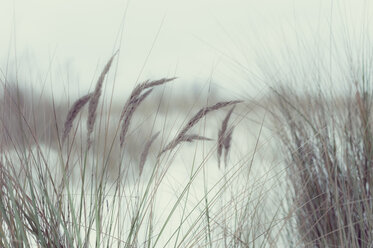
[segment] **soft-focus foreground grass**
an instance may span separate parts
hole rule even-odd
[[[316,87],[303,90],[297,87],[291,88],[285,79],[285,86],[272,88],[271,94],[256,103],[234,100],[218,101],[205,97],[203,107],[188,106],[189,112],[180,118],[180,111],[175,120],[171,110],[181,104],[160,97],[157,104],[147,105],[147,115],[138,117],[141,108],[155,89],[175,82],[175,78],[147,81],[135,87],[118,112],[112,101],[103,97],[106,76],[115,57],[111,57],[99,78],[94,91],[80,97],[66,109],[54,103],[46,103],[40,100],[37,107],[11,87],[5,78],[1,83],[4,90],[1,115],[0,206],[0,247],[287,247],[371,247],[373,243],[372,173],[373,163],[372,126],[372,76],[369,60],[364,60],[358,70],[345,73],[350,88],[346,91]],[[320,86],[323,81],[313,76],[315,86]],[[280,82],[280,75],[269,77]],[[276,151],[271,150],[269,144],[275,144]],[[331,72],[326,72],[329,81]]]
[[[77,99],[67,108],[61,108],[55,101],[43,102],[40,97],[30,98],[5,79],[0,83],[5,92],[2,96],[0,182],[0,247],[252,247],[275,247],[284,242],[283,227],[287,217],[280,198],[273,196],[279,186],[281,174],[267,169],[256,157],[262,146],[260,141],[264,127],[263,114],[259,121],[253,138],[242,124],[251,110],[249,103],[235,100],[213,102],[207,98],[203,107],[198,109],[189,106],[190,112],[177,121],[172,121],[171,114],[160,113],[158,104],[153,105],[150,117],[136,119],[136,111],[148,98],[154,89],[164,84],[171,84],[174,78],[147,81],[135,87],[119,113],[114,118],[109,117],[114,108],[112,101],[104,98],[105,79],[115,58],[113,55],[103,70],[93,91]],[[134,137],[138,139],[145,138],[140,148],[134,149],[138,154],[137,160],[128,154]],[[160,99],[169,110],[179,104]],[[244,145],[248,139],[253,139],[252,148]],[[138,132],[142,122],[147,122],[146,129]]]

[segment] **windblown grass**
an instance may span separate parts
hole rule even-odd
[[[13,105],[19,122],[23,128],[15,133],[7,129],[13,124],[1,116],[1,128],[7,132],[6,139],[1,138],[0,181],[0,247],[248,247],[255,244],[262,247],[275,246],[279,238],[279,229],[271,226],[282,225],[277,212],[273,215],[262,212],[266,194],[277,181],[266,178],[255,178],[249,173],[253,162],[252,153],[233,158],[229,167],[218,169],[215,157],[217,146],[223,145],[226,153],[235,149],[233,133],[228,127],[229,118],[235,127],[243,121],[242,116],[234,115],[232,107],[221,122],[222,129],[217,142],[211,142],[207,129],[202,127],[212,121],[208,118],[214,113],[225,111],[226,107],[246,104],[239,100],[218,102],[203,107],[189,118],[185,117],[184,122],[173,137],[170,130],[160,129],[156,124],[149,130],[150,136],[143,144],[139,161],[127,159],[126,149],[131,147],[129,136],[135,112],[157,86],[176,80],[172,77],[141,83],[131,93],[114,125],[103,122],[100,98],[104,89],[104,79],[116,57],[112,56],[99,77],[95,90],[77,99],[70,108],[63,111],[65,119],[59,120],[59,110],[52,105],[52,123],[48,125],[48,133],[56,134],[47,142],[41,143],[33,127],[37,126],[27,115],[24,109],[27,104],[15,94],[10,94],[8,99]],[[183,164],[187,165],[183,175],[175,180],[175,173]],[[21,143],[11,142],[16,134],[21,137],[29,137]],[[80,128],[86,116],[87,122],[85,129]],[[99,138],[102,133],[108,135],[103,139]],[[2,82],[6,88],[9,82]],[[83,109],[88,102],[88,110]],[[100,152],[100,147],[104,147],[104,152]],[[190,142],[191,146],[183,145]],[[115,157],[110,162],[109,157]]]
[[[137,149],[139,160],[132,160],[126,151],[131,149],[133,136],[140,138],[133,130],[138,128],[134,120],[139,110],[161,85],[176,83],[176,77],[143,82],[135,87],[119,111],[115,123],[103,122],[104,106],[100,100],[105,76],[110,72],[113,56],[103,70],[93,93],[88,93],[79,98],[67,109],[41,101],[39,111],[50,113],[51,119],[43,124],[32,115],[37,113],[29,103],[30,99],[17,88],[2,81],[5,94],[2,100],[0,178],[0,247],[260,247],[369,247],[373,242],[372,175],[373,146],[372,141],[372,92],[368,76],[357,78],[348,94],[337,97],[329,92],[318,91],[300,92],[287,87],[274,89],[267,102],[261,102],[270,110],[279,135],[280,147],[285,159],[283,168],[281,161],[272,164],[267,172],[261,165],[254,169],[258,154],[264,142],[261,137],[266,125],[264,118],[259,127],[253,150],[242,150],[247,130],[253,128],[245,123],[251,105],[241,100],[224,101],[208,104],[186,116],[177,128],[165,124],[169,116],[158,113],[155,106],[155,119],[150,121],[141,149]],[[153,124],[163,116],[163,125]],[[179,165],[186,165],[182,173]],[[83,108],[93,100],[91,107]],[[221,166],[223,155],[225,167]],[[177,105],[169,102],[171,108]]]

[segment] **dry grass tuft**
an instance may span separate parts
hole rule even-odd
[[[190,135],[184,135],[182,138],[181,142],[192,142],[198,140],[212,141],[212,139],[202,136],[194,134]]]
[[[202,108],[202,109],[197,112],[189,121],[185,126],[173,140],[164,148],[160,154],[160,155],[169,150],[173,150],[176,146],[182,142],[191,140],[190,137],[185,134],[197,123],[198,123],[200,119],[201,119],[210,112],[215,111],[222,108],[230,105],[234,105],[239,103],[243,101],[228,101],[226,102],[219,102],[214,105]]]
[[[231,127],[228,131],[223,141],[224,148],[225,152],[224,159],[225,167],[227,167],[228,161],[228,156],[231,146],[232,136],[234,128],[235,127]]]
[[[136,86],[133,90],[122,111],[119,122],[122,122],[122,125],[120,135],[120,145],[121,149],[122,149],[124,145],[125,139],[133,114],[138,106],[139,106],[144,99],[152,92],[152,89],[149,90],[142,94],[143,91],[150,88],[157,86],[159,86],[168,82],[175,80],[177,78],[173,77],[175,78],[165,78],[153,81],[147,81]]]
[[[286,159],[289,182],[289,202],[294,204],[295,221],[290,228],[294,231],[294,226],[298,234],[293,237],[297,243],[295,247],[370,247],[373,242],[373,221],[373,205],[372,198],[373,174],[372,123],[372,91],[367,87],[356,86],[356,93],[346,97],[342,107],[336,111],[336,100],[326,96],[320,91],[316,96],[309,94],[302,98],[290,89],[286,88],[277,92],[278,110],[274,117],[279,121],[280,138]]]
[[[140,158],[139,169],[139,174],[141,177],[143,169],[146,161],[146,159],[149,153],[149,150],[151,146],[155,140],[158,136],[160,132],[158,132],[152,136],[150,140],[145,144],[144,149],[142,153]]]
[[[67,115],[64,125],[64,130],[62,136],[62,144],[63,144],[69,134],[73,124],[73,122],[80,111],[86,104],[90,99],[92,95],[93,94],[88,94],[84,96],[75,101],[73,105],[70,109]]]
[[[151,89],[147,91],[140,96],[134,99],[131,102],[128,106],[128,108],[124,117],[124,119],[122,125],[120,137],[120,147],[123,148],[126,134],[127,134],[130,124],[132,117],[135,111],[142,102],[152,91],[152,89]]]
[[[223,152],[223,146],[226,150],[226,158],[230,147],[230,143],[233,130],[234,129],[230,129],[228,133],[226,135],[226,131],[228,127],[228,123],[231,115],[235,107],[234,105],[229,111],[223,121],[220,129],[218,133],[218,142],[217,149],[218,163],[218,167],[220,168],[222,152]]]
[[[87,132],[88,130],[87,139],[87,144],[88,148],[90,147],[91,143],[91,139],[90,137],[93,130],[96,118],[96,113],[99,100],[100,97],[102,92],[102,87],[104,79],[110,68],[113,60],[115,56],[116,56],[118,52],[116,52],[110,59],[107,63],[102,72],[96,84],[95,90],[94,91],[90,99],[89,104],[89,108],[87,124]]]

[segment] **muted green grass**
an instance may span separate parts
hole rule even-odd
[[[198,111],[190,113],[170,135],[171,130],[163,129],[156,125],[151,126],[150,135],[143,144],[140,161],[129,159],[125,151],[132,143],[126,140],[136,126],[132,125],[131,121],[137,109],[158,85],[174,80],[165,79],[145,82],[135,88],[125,104],[121,116],[114,125],[103,113],[110,113],[111,104],[105,106],[100,96],[104,89],[105,75],[110,72],[112,57],[99,78],[94,92],[77,100],[68,111],[64,110],[65,120],[61,123],[57,107],[51,107],[53,125],[48,124],[48,137],[41,142],[39,138],[41,123],[35,122],[26,115],[24,104],[16,94],[8,94],[7,103],[15,109],[10,113],[19,124],[17,143],[12,141],[13,132],[6,132],[0,163],[0,185],[1,191],[0,210],[0,247],[251,247],[275,247],[279,244],[281,228],[285,222],[279,205],[271,213],[265,211],[271,189],[279,182],[268,172],[259,178],[254,175],[254,158],[258,148],[258,141],[251,151],[234,158],[235,152],[234,137],[231,130],[228,139],[218,138],[218,128],[214,131],[216,138],[208,137],[211,132],[210,123],[215,120],[216,124],[232,128],[244,123],[246,103],[239,101],[208,103]],[[179,166],[185,162],[187,170],[180,181],[171,182],[174,168]],[[224,142],[225,160],[224,166],[219,166],[217,161],[219,142]],[[240,114],[235,115],[231,112],[224,118],[228,106],[242,105]],[[2,126],[5,131],[9,131],[8,121],[3,114]],[[221,120],[208,118],[214,113],[223,113]],[[168,200],[165,194],[167,190],[174,193]],[[9,90],[7,82],[2,82],[5,90]],[[261,137],[262,124],[257,139]],[[184,155],[188,156],[187,160],[180,158]],[[174,107],[171,101],[168,108]]]

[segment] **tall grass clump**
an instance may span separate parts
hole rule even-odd
[[[282,144],[288,181],[288,202],[290,219],[288,224],[290,229],[289,242],[295,247],[371,247],[373,243],[373,150],[372,89],[371,64],[365,61],[365,66],[360,70],[344,77],[349,83],[348,91],[338,91],[334,88],[314,87],[318,89],[301,90],[287,86],[279,87],[273,89],[276,106],[273,111],[278,127],[280,140]],[[332,86],[341,87],[342,81],[334,80]],[[320,85],[321,81],[314,80],[314,86]],[[349,68],[358,68],[357,64]]]
[[[243,101],[237,100],[204,101],[206,105],[196,108],[190,107],[191,116],[187,114],[181,121],[170,114],[170,110],[158,110],[162,104],[171,108],[181,103],[168,102],[151,105],[150,115],[144,117],[140,110],[142,105],[151,99],[151,93],[167,84],[175,83],[175,77],[146,81],[135,87],[121,107],[115,107],[111,100],[106,104],[105,98],[111,66],[115,61],[114,54],[107,63],[99,77],[93,92],[87,92],[69,104],[46,100],[43,96],[30,97],[16,83],[11,84],[5,77],[0,83],[6,94],[1,96],[0,139],[0,247],[248,247],[255,245],[262,247],[276,246],[280,235],[278,230],[271,227],[280,223],[277,215],[264,212],[269,181],[275,184],[276,180],[254,177],[252,168],[257,147],[247,151],[240,141],[236,142],[232,127],[237,131],[246,114]],[[130,149],[134,142],[144,139],[141,149]],[[225,167],[219,166],[223,150]],[[177,117],[180,118],[180,110],[176,109]],[[225,118],[218,118],[220,112]],[[219,137],[214,143],[212,137]],[[147,126],[143,130],[141,124]]]

